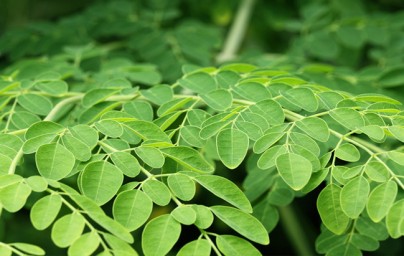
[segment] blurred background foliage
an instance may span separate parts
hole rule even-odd
[[[33,65],[55,65],[49,59],[57,56],[75,61],[79,57],[82,69],[95,71],[106,67],[128,69],[132,67],[141,68],[153,75],[157,74],[151,66],[133,66],[133,63],[144,63],[156,65],[163,83],[172,83],[181,76],[183,65],[201,66],[220,65],[215,58],[222,48],[228,32],[241,1],[227,0],[74,0],[65,1],[45,0],[0,0],[0,71],[6,73],[19,67]],[[290,72],[333,89],[359,93],[383,93],[404,102],[404,0],[256,0],[253,11],[242,46],[235,61],[245,62]],[[300,216],[314,216],[312,224],[308,221],[302,224],[307,232],[308,239],[313,242],[318,232],[319,221],[315,205],[315,196],[295,199],[294,204]],[[290,252],[291,248],[284,241],[284,235],[277,226],[273,232],[279,235],[271,235],[270,253]],[[377,252],[367,255],[399,255],[403,245],[397,240],[387,240]],[[32,232],[29,223],[15,222],[9,229],[25,229],[26,233]],[[219,170],[221,176],[236,175],[241,183],[246,173],[236,174]],[[8,239],[13,240],[13,236],[20,236],[19,232],[8,232]],[[161,81],[159,76],[157,80],[141,81],[145,85]],[[5,229],[0,228],[0,238],[4,236]],[[26,61],[33,58],[34,62]]]

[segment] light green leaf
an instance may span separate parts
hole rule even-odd
[[[231,235],[220,235],[216,236],[216,243],[219,249],[224,255],[233,256],[243,256],[247,255],[252,256],[260,256],[261,254],[251,243],[239,237]]]
[[[368,183],[367,179],[362,176],[357,177],[352,179],[342,188],[340,197],[340,201],[341,207],[344,213],[349,217],[354,219],[358,218],[360,214],[361,214],[365,207],[367,202],[370,189],[369,183]]]
[[[34,192],[41,192],[45,191],[48,187],[48,183],[45,177],[35,175],[27,178],[26,177],[26,182],[31,188]]]
[[[353,145],[349,143],[345,143],[336,148],[335,152],[335,156],[340,159],[346,161],[351,162],[355,162],[359,160],[360,158],[360,153],[358,149]]]
[[[387,181],[390,176],[389,170],[387,168],[384,164],[378,161],[370,161],[365,165],[364,170],[368,177],[372,180],[378,182],[383,182]]]
[[[356,224],[355,227],[356,229],[360,234],[370,236],[380,241],[383,240],[387,239],[389,236],[386,226],[385,222],[382,221],[377,223],[374,222],[369,218],[362,216],[356,220]]]
[[[376,141],[380,141],[384,140],[385,136],[385,134],[382,128],[376,125],[367,125],[369,126],[360,127],[359,129],[364,133],[371,139]]]
[[[187,119],[188,123],[192,126],[201,127],[202,123],[210,117],[210,114],[203,110],[199,109],[193,109],[187,112]]]
[[[253,148],[254,152],[255,153],[260,154],[262,153],[278,141],[282,138],[285,133],[282,131],[280,132],[273,132],[267,133],[260,138],[256,141]]]
[[[317,110],[318,108],[318,101],[311,89],[301,87],[297,87],[289,90],[283,93],[283,96],[289,101],[295,105],[309,112],[313,112]]]
[[[171,113],[176,112],[177,112],[185,107],[189,102],[193,101],[193,98],[189,97],[187,98],[176,98],[165,103],[160,106],[157,111],[157,115],[161,117],[162,117]]]
[[[350,130],[354,130],[361,127],[365,126],[365,123],[363,118],[361,114],[357,111],[353,109],[349,108],[338,108],[330,111],[329,114],[332,118],[340,124],[349,129]]]
[[[253,216],[257,218],[263,225],[269,234],[272,230],[273,230],[278,223],[279,219],[279,214],[277,208],[270,204],[265,200],[262,200],[262,201],[255,205],[254,204],[253,212]]]
[[[168,205],[171,200],[171,195],[170,191],[166,185],[162,182],[157,180],[147,179],[142,185],[142,189],[151,199],[154,203],[161,206],[165,206]]]
[[[92,149],[97,145],[99,137],[97,131],[89,126],[84,124],[80,124],[69,128],[69,130],[72,134],[72,135],[86,144]]]
[[[205,142],[199,135],[200,131],[200,128],[196,126],[186,125],[188,126],[183,126],[180,131],[181,138],[187,143],[192,146],[200,148],[204,146]]]
[[[137,155],[142,161],[148,165],[153,168],[160,168],[164,165],[165,159],[163,155],[159,149],[153,147],[141,146],[134,149]]]
[[[24,136],[26,140],[28,140],[42,135],[49,134],[55,135],[62,132],[65,128],[61,125],[60,124],[49,121],[42,121],[36,123],[29,127]]]
[[[211,246],[209,242],[207,240],[203,239],[197,239],[186,244],[181,248],[177,254],[177,256],[210,256],[211,250]]]
[[[346,216],[341,207],[341,200],[340,202],[341,194],[341,188],[334,184],[329,184],[321,191],[317,199],[317,208],[323,223],[329,230],[338,235],[344,232],[348,226],[349,220],[348,216]]]
[[[249,140],[247,135],[243,132],[239,130],[228,128],[230,129],[225,129],[219,132],[216,139],[217,151],[220,159],[226,167],[230,169],[234,169],[238,167],[244,159],[247,153],[249,144]]]
[[[404,199],[395,202],[388,212],[386,219],[386,224],[388,232],[392,238],[396,239],[404,235],[404,224],[403,226],[404,220]]]
[[[328,139],[330,134],[329,129],[327,123],[323,120],[317,117],[308,117],[296,122],[296,126],[303,131],[308,135],[313,138],[321,142],[326,142]]]
[[[41,91],[45,92],[52,95],[60,95],[66,93],[68,90],[68,85],[65,81],[61,80],[57,80],[55,81],[43,82],[37,83],[36,82],[35,87]]]
[[[0,204],[3,208],[9,212],[16,212],[20,210],[25,204],[29,195],[31,194],[31,188],[26,184],[22,182],[17,182],[19,183],[14,183],[4,187],[0,188]]]
[[[107,233],[104,233],[103,235],[106,241],[111,248],[114,255],[125,256],[136,256],[138,255],[136,251],[132,248],[132,246],[120,239],[115,236],[111,235]]]
[[[186,168],[186,169],[198,172],[206,173],[210,173],[214,170],[213,166],[204,159],[199,152],[191,148],[187,147],[178,146],[174,147],[163,148],[159,150],[166,156],[169,157],[178,163]]]
[[[96,129],[105,135],[112,138],[116,138],[122,135],[123,131],[123,129],[121,125],[117,122],[113,120],[101,120],[95,123],[95,125]]]
[[[71,171],[75,163],[75,158],[73,154],[63,146],[57,143],[43,145],[39,148],[35,156],[36,164],[39,172],[43,177],[55,180],[59,180],[67,176]]]
[[[320,154],[320,149],[318,145],[313,139],[306,135],[301,133],[296,132],[292,132],[291,134],[290,132],[289,138],[292,143],[299,145],[305,148],[312,153],[317,156],[321,155]]]
[[[38,246],[30,244],[24,243],[12,243],[8,245],[10,245],[13,247],[14,247],[21,251],[29,254],[30,255],[45,255],[45,251],[41,248]]]
[[[30,112],[24,111],[17,111],[19,112],[15,112],[11,117],[11,122],[19,129],[24,129],[29,127],[35,123],[41,121],[41,120],[37,115]]]
[[[393,204],[395,200],[398,190],[397,184],[394,181],[390,180],[375,187],[370,194],[366,207],[368,215],[374,222],[378,222],[382,220],[387,214],[389,210]]]
[[[144,121],[138,120],[140,121],[132,121],[124,123],[123,125],[136,135],[142,139],[145,140],[155,140],[165,142],[171,142],[168,136],[156,125],[150,122]]]
[[[52,228],[51,235],[52,241],[59,247],[64,248],[70,246],[74,241],[80,237],[84,229],[85,225],[85,220],[82,215],[77,212],[72,212],[74,213],[65,215],[59,219],[55,222]]]
[[[404,78],[404,68],[402,67],[396,67],[398,68],[388,69],[382,73],[378,79],[378,84],[382,87],[387,88],[400,86],[403,84]]]
[[[109,201],[117,192],[122,184],[123,180],[123,175],[121,171],[115,166],[108,162],[104,161],[96,161],[88,164],[82,173],[80,181],[81,182],[82,193],[91,199],[95,201],[98,205],[102,205]]]
[[[51,101],[43,96],[36,94],[23,94],[19,96],[18,95],[17,100],[18,104],[25,109],[30,112],[43,116],[47,115],[52,109],[53,105]]]
[[[173,93],[172,88],[166,85],[155,85],[151,88],[146,90],[140,90],[140,93],[147,99],[153,103],[159,105],[161,105],[166,102],[172,99],[173,95]]]
[[[121,151],[117,151],[119,152],[115,152],[110,155],[111,159],[115,166],[119,168],[122,172],[125,175],[129,177],[136,177],[140,172],[140,166],[138,161],[134,156],[127,152]]]
[[[93,89],[87,92],[84,96],[82,100],[82,103],[84,107],[88,108],[97,104],[103,101],[107,98],[119,92],[119,90],[117,89],[112,89],[96,88],[98,89]]]
[[[404,126],[392,125],[394,126],[389,126],[388,129],[393,135],[394,137],[402,142],[404,142]]]
[[[241,121],[241,119],[238,119],[236,122],[236,127],[241,131],[245,133],[249,138],[250,139],[255,141],[262,137],[263,133],[261,128],[257,125],[253,123],[245,121]]]
[[[323,229],[322,229],[321,233],[317,238],[315,242],[315,247],[317,252],[323,254],[327,253],[335,247],[336,247],[345,243],[347,239],[347,235],[346,234],[342,235],[337,235],[325,228]]]
[[[264,100],[270,99],[272,96],[271,94],[265,86],[259,83],[255,82],[245,82],[241,83],[236,86],[232,87],[234,93],[235,93],[243,98],[254,102],[258,102]]]
[[[361,250],[368,251],[376,251],[379,247],[380,246],[378,241],[372,237],[365,235],[358,234],[354,233],[351,238],[351,243],[357,248]]]
[[[166,255],[173,247],[179,238],[181,231],[181,225],[171,216],[167,214],[155,218],[149,222],[148,222],[143,231],[142,236],[142,248],[145,256],[162,255]]]
[[[177,207],[170,213],[172,217],[180,223],[184,225],[189,225],[193,224],[196,220],[196,213],[191,205],[181,205]]]
[[[65,134],[62,138],[63,145],[73,154],[76,159],[83,162],[87,161],[91,158],[92,154],[90,147],[80,140],[73,136],[68,134]]]
[[[223,89],[217,89],[201,95],[201,98],[205,101],[208,106],[215,110],[219,111],[223,111],[232,106],[232,97],[231,93],[227,90]]]
[[[387,152],[388,157],[393,161],[398,164],[402,166],[404,166],[404,154],[403,152],[395,151],[391,151]]]
[[[286,146],[284,145],[277,145],[270,148],[263,153],[258,160],[257,164],[260,169],[267,169],[272,167],[276,165],[276,160],[278,157],[279,156],[288,152]]]
[[[128,113],[136,118],[140,120],[151,121],[153,120],[153,111],[152,107],[149,102],[136,100],[137,101],[132,101],[124,104],[123,107],[124,111]]]
[[[51,143],[56,137],[56,135],[54,134],[43,134],[45,135],[40,135],[30,139],[26,140],[23,145],[22,149],[25,154],[31,154],[37,152],[40,146]]]
[[[210,207],[212,211],[216,216],[230,227],[240,234],[253,241],[257,243],[265,245],[269,244],[269,239],[268,234],[266,230],[258,220],[249,214],[232,207],[224,206],[214,206]]]
[[[228,89],[229,88],[236,84],[240,78],[240,77],[237,73],[230,71],[218,71],[220,72],[216,73],[216,77],[215,77],[219,86],[219,87]]]
[[[168,176],[167,181],[169,187],[175,196],[182,200],[187,201],[191,200],[194,196],[196,192],[195,184],[194,182],[191,178],[186,175],[179,173],[177,173],[172,175]]]
[[[197,227],[201,229],[205,229],[209,228],[212,224],[214,220],[214,217],[211,211],[207,206],[201,205],[192,205],[193,208],[196,214],[196,219],[194,223]]]
[[[189,75],[187,75],[179,80],[178,82],[182,87],[190,90],[199,94],[203,94],[211,91],[215,89],[216,89],[216,83],[213,77],[206,73],[202,72],[196,72],[198,73],[193,73]]]
[[[360,250],[350,243],[345,244],[341,245],[340,245],[333,248],[327,253],[327,256],[342,256],[340,255],[347,256],[362,256],[362,254]]]
[[[96,231],[92,231],[82,235],[76,240],[73,243],[69,248],[68,251],[68,255],[71,256],[79,256],[77,255],[83,256],[92,255],[93,253],[98,247],[100,243],[100,239]]]
[[[57,216],[61,208],[62,204],[62,199],[60,195],[56,194],[51,194],[43,197],[34,204],[30,212],[30,218],[32,223],[35,228],[39,230],[43,230],[50,226]]]
[[[273,100],[269,99],[268,100],[264,100],[250,106],[249,109],[251,112],[262,116],[266,119],[268,123],[272,125],[276,125],[283,124],[285,117],[285,115],[282,108],[279,103]]]
[[[201,185],[215,195],[245,212],[251,213],[252,209],[251,205],[249,201],[242,191],[232,182],[224,177],[213,175],[200,175],[193,178]]]
[[[300,190],[308,183],[312,173],[312,165],[309,160],[302,156],[294,153],[288,153],[280,155],[276,158],[276,166],[281,177],[289,186],[295,190]]]
[[[119,194],[116,198],[113,205],[113,213],[114,219],[120,223],[126,228],[130,231],[134,231],[140,227],[146,222],[149,217],[151,213],[153,208],[153,204],[150,198],[143,192],[139,190],[128,190],[130,191],[125,191]]]

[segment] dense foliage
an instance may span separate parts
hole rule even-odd
[[[289,253],[272,234],[282,225],[297,254],[360,255],[364,252],[398,255],[404,250],[399,240],[404,234],[404,111],[404,13],[396,10],[403,6],[400,1],[282,1],[206,1],[202,7],[199,1],[94,1],[81,10],[52,21],[33,22],[20,27],[6,29],[0,40],[0,255],[138,255],[258,255],[272,252]],[[309,240],[312,232],[318,238]]]

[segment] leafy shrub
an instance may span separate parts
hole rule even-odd
[[[404,202],[403,198],[404,120],[401,96],[389,97],[402,89],[401,67],[393,64],[389,70],[374,74],[349,70],[336,66],[297,60],[289,56],[274,58],[262,55],[247,63],[230,62],[209,68],[220,42],[220,29],[180,14],[180,2],[162,1],[112,2],[94,5],[82,13],[51,23],[34,24],[27,28],[8,31],[0,41],[0,48],[6,58],[0,82],[0,198],[1,214],[0,249],[1,255],[20,254],[41,255],[45,253],[77,255],[163,255],[174,252],[180,255],[236,255],[260,255],[269,241],[269,236],[280,220],[291,221],[286,227],[304,237],[288,206],[297,198],[305,198],[315,193],[318,213],[322,224],[315,246],[318,253],[330,255],[361,255],[363,251],[377,251],[382,240],[403,236]],[[299,244],[299,237],[293,240],[300,254],[311,253],[310,245]],[[302,7],[302,13],[321,9],[315,0]],[[330,24],[327,18],[310,36],[314,37]],[[49,240],[34,241],[39,234]],[[80,30],[74,31],[66,28],[80,25]],[[324,59],[340,62],[334,55]],[[34,239],[20,237],[16,230]],[[37,44],[26,44],[28,38]],[[314,51],[321,60],[321,52]],[[32,38],[33,30],[39,34]],[[364,84],[374,84],[371,89]],[[319,44],[323,47],[324,37]]]

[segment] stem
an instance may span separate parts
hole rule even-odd
[[[240,4],[238,9],[233,23],[228,34],[224,44],[224,47],[217,57],[217,62],[221,63],[227,61],[234,59],[240,47],[246,31],[247,27],[255,2],[255,0],[242,0],[241,4]]]
[[[285,231],[287,235],[291,241],[295,250],[298,255],[316,255],[308,245],[311,244],[307,240],[307,236],[301,226],[295,214],[295,213],[290,205],[278,208],[281,216],[280,220]]]
[[[8,174],[14,174],[16,169],[17,164],[18,162],[24,154],[23,153],[22,147],[21,147],[17,154],[13,159],[12,163],[11,164],[8,171]]]
[[[44,119],[44,121],[52,121],[60,110],[65,106],[71,103],[76,102],[82,99],[84,95],[84,94],[80,95],[79,95],[68,98],[61,101],[57,104],[55,106]]]

